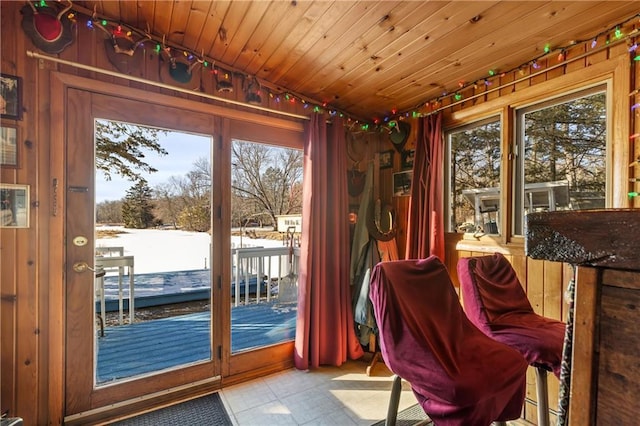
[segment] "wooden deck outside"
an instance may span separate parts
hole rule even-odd
[[[97,366],[97,383],[103,384],[116,380],[135,376],[209,359],[211,354],[210,331],[210,312],[201,312],[105,328],[104,336],[97,338],[98,359]],[[280,303],[274,302],[233,307],[231,313],[231,331],[232,353],[291,340],[294,339],[297,307],[297,303]]]

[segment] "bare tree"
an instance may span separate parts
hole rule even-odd
[[[234,141],[232,148],[232,210],[239,220],[254,215],[264,213],[270,216],[273,224],[275,224],[277,215],[302,213],[302,152],[298,150],[275,147],[250,142]]]
[[[210,161],[202,156],[193,163],[194,168],[184,176],[172,176],[169,181],[155,187],[154,192],[156,198],[157,214],[164,224],[168,223],[186,230],[205,231],[210,229],[211,170]]]

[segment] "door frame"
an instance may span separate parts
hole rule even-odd
[[[303,122],[299,119],[285,119],[262,115],[237,109],[228,109],[212,103],[198,102],[179,95],[168,95],[166,91],[140,84],[134,88],[53,71],[50,75],[51,105],[51,153],[49,167],[51,187],[50,216],[49,265],[52,277],[49,289],[49,309],[47,318],[51,327],[49,337],[49,412],[69,424],[82,423],[96,419],[110,418],[220,389],[224,378],[224,384],[230,384],[293,366],[293,341],[260,350],[231,356],[230,351],[230,305],[221,301],[227,300],[226,286],[222,286],[222,295],[213,300],[219,304],[212,307],[212,315],[228,319],[213,329],[213,349],[220,345],[220,350],[213,350],[214,373],[203,379],[198,372],[185,379],[169,379],[156,389],[144,387],[146,392],[156,392],[143,396],[135,396],[133,391],[122,391],[133,386],[130,381],[102,388],[92,393],[93,403],[90,409],[73,415],[66,415],[65,401],[66,387],[66,351],[65,338],[67,331],[65,285],[73,260],[65,258],[65,222],[68,200],[66,166],[66,144],[72,129],[65,126],[70,113],[67,108],[69,88],[101,96],[109,96],[115,101],[102,106],[112,114],[111,118],[127,121],[126,112],[118,109],[117,102],[144,102],[148,108],[163,107],[175,108],[186,114],[194,113],[211,116],[215,123],[213,159],[220,162],[211,166],[220,170],[220,181],[213,184],[222,188],[230,186],[230,161],[230,140],[246,138],[303,149]],[[213,225],[220,230],[212,244],[222,247],[222,241],[230,241],[230,195],[222,191],[213,191]],[[221,275],[213,278],[226,282],[231,276],[229,254],[213,258]],[[165,120],[158,118],[157,126],[170,127]],[[171,377],[169,372],[160,376]]]

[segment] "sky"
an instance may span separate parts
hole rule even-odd
[[[164,149],[168,151],[168,155],[161,156],[154,152],[146,151],[145,156],[147,162],[159,171],[145,176],[151,188],[161,183],[166,183],[173,176],[183,176],[192,169],[195,162],[198,158],[210,156],[211,137],[186,133],[171,132],[166,135],[160,135],[160,143]],[[130,181],[122,178],[118,175],[112,175],[111,181],[106,181],[102,172],[98,171],[96,175],[96,203],[121,199],[126,195],[126,191],[134,184]]]

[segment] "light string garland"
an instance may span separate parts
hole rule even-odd
[[[460,81],[457,88],[450,90],[445,90],[440,96],[420,103],[408,110],[398,113],[403,117],[423,117],[440,110],[443,106],[443,101],[448,99],[452,102],[444,107],[450,107],[458,103],[464,102],[463,92],[469,89],[475,90],[482,86],[488,87],[492,85],[494,81],[508,74],[517,72],[524,76],[526,69],[530,67],[537,71],[541,69],[540,60],[555,57],[559,63],[567,62],[567,53],[570,49],[579,45],[588,43],[591,50],[597,49],[599,41],[603,39],[606,46],[626,39],[629,43],[629,51],[633,56],[634,63],[640,61],[640,54],[636,54],[638,46],[636,41],[631,39],[640,34],[638,27],[625,34],[623,28],[631,22],[640,18],[639,13],[621,22],[614,25],[592,37],[581,40],[571,41],[568,45],[552,48],[548,43],[544,45],[541,54],[522,64],[507,71],[500,72],[494,69],[490,69],[485,77],[481,77],[473,82]],[[634,109],[640,107],[639,103]],[[395,115],[392,110],[391,116]]]
[[[159,55],[166,54],[171,58],[173,54],[182,55],[194,65],[198,63],[213,76],[220,74],[221,78],[229,84],[234,76],[241,77],[244,83],[240,86],[244,89],[259,87],[259,92],[254,92],[250,97],[247,92],[247,103],[256,104],[258,100],[262,101],[267,97],[275,104],[285,103],[301,105],[303,109],[319,113],[326,113],[330,118],[335,117],[345,118],[347,127],[351,129],[370,130],[370,123],[364,119],[330,106],[329,102],[320,102],[290,91],[274,87],[265,81],[258,81],[257,77],[238,70],[204,55],[204,52],[197,53],[166,40],[166,36],[161,37],[151,34],[148,28],[144,31],[121,23],[97,13],[96,8],[92,11],[74,4],[66,16],[76,24],[81,15],[86,21],[85,27],[90,30],[99,29],[114,38],[121,37],[126,37],[131,40],[137,38],[136,47],[144,47]],[[39,0],[32,4],[36,7],[49,7],[46,0]],[[222,90],[217,90],[231,92],[231,86],[224,84]],[[153,43],[153,47],[149,49],[149,43]],[[49,3],[57,3],[50,0]]]
[[[605,46],[625,40],[629,41],[639,33],[639,29],[635,28],[626,35],[623,30],[626,25],[640,17],[640,13],[612,26],[592,37],[576,41],[571,41],[568,45],[552,48],[548,43],[544,45],[541,54],[526,62],[507,71],[500,72],[491,68],[485,76],[471,82],[460,81],[455,89],[444,91],[442,95],[420,103],[409,110],[401,111],[393,108],[382,118],[374,117],[370,121],[360,118],[330,106],[329,102],[320,102],[289,91],[274,87],[265,81],[259,82],[256,76],[247,74],[204,55],[204,52],[197,53],[183,47],[166,41],[164,36],[160,37],[150,34],[148,27],[146,31],[127,26],[103,16],[98,15],[95,8],[93,12],[74,4],[67,17],[75,22],[78,15],[82,15],[87,19],[86,28],[93,29],[100,24],[101,30],[112,34],[114,38],[125,35],[131,40],[135,34],[138,39],[136,46],[144,46],[149,43],[155,43],[152,51],[159,55],[164,52],[170,56],[172,52],[183,55],[189,61],[194,61],[193,65],[199,64],[214,75],[222,73],[228,77],[224,80],[230,81],[233,75],[241,76],[244,83],[241,85],[245,91],[247,102],[255,104],[258,100],[262,101],[267,97],[276,104],[287,102],[302,105],[303,109],[319,113],[326,113],[331,117],[341,116],[346,119],[349,130],[376,131],[388,131],[396,120],[403,120],[422,117],[465,101],[464,92],[470,89],[474,91],[481,86],[491,87],[495,80],[517,71],[522,76],[528,67],[538,71],[542,68],[539,61],[556,56],[559,64],[567,60],[567,52],[573,47],[590,42],[589,47],[593,50],[598,48],[599,40],[604,39]],[[640,56],[637,52],[638,44],[634,41],[629,44],[629,51],[633,56],[633,62],[640,62]],[[33,3],[37,7],[48,7],[46,0],[39,0]],[[632,110],[640,109],[640,102],[633,104]],[[248,87],[254,90],[251,95],[247,92]],[[445,99],[449,99],[451,103],[444,105]],[[257,92],[250,82],[259,87]],[[629,96],[640,93],[638,89]]]

